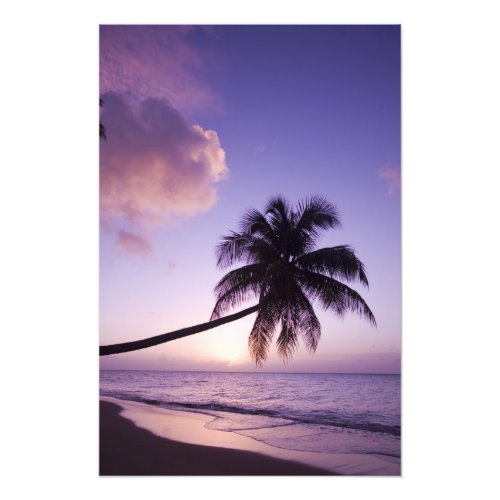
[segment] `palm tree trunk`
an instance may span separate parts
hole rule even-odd
[[[99,355],[102,356],[121,353],[143,349],[205,331],[244,317],[256,311],[260,308],[260,303],[249,308],[243,310],[237,313],[220,318],[201,324],[152,337],[142,340],[104,346],[99,346]]]

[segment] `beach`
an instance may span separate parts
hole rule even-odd
[[[100,373],[100,399],[119,406],[121,418],[116,416],[114,420],[125,418],[127,422],[160,438],[178,443],[254,453],[262,456],[303,465],[341,475],[401,475],[400,447],[399,376],[314,374],[297,374],[135,371],[102,371]],[[128,433],[111,441],[108,433],[102,431],[102,450],[116,446],[113,442],[129,443]],[[114,423],[109,432],[114,433]],[[125,448],[121,453],[128,454]]]
[[[100,444],[99,471],[101,476],[144,475],[152,476],[157,475],[284,475],[331,475],[332,472],[299,463],[274,458],[253,452],[178,442],[173,440],[158,436],[147,430],[136,426],[132,421],[120,415],[122,409],[118,404],[100,400]]]

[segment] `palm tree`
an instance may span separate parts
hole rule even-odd
[[[321,333],[321,326],[310,301],[316,301],[339,316],[343,316],[348,311],[354,311],[376,326],[375,317],[366,303],[358,293],[343,282],[358,281],[365,286],[369,286],[364,266],[348,245],[316,249],[316,241],[323,230],[341,226],[336,207],[321,197],[316,196],[298,203],[294,210],[284,198],[277,197],[270,200],[263,213],[253,209],[247,211],[241,220],[239,232],[230,232],[217,247],[217,266],[224,269],[242,260],[245,265],[226,274],[215,287],[217,300],[209,322],[139,341],[100,347],[100,355],[104,355],[141,349],[207,330],[257,312],[256,318],[249,337],[249,349],[252,357],[258,365],[262,365],[267,356],[274,333],[280,327],[276,343],[278,352],[284,360],[290,359],[297,347],[300,335],[309,350],[315,352]],[[256,298],[257,304],[231,315],[225,315],[232,308],[250,298]]]

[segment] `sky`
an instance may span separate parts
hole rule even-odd
[[[100,73],[101,121],[106,126],[107,141],[100,140],[100,344],[104,345],[136,340],[208,321],[215,302],[213,288],[225,272],[216,268],[215,248],[222,236],[235,229],[244,210],[253,207],[262,210],[269,198],[280,193],[292,203],[317,194],[337,205],[343,227],[326,232],[317,246],[351,245],[367,268],[370,290],[354,285],[368,303],[377,320],[377,329],[352,313],[341,319],[317,307],[323,333],[317,350],[313,355],[301,344],[293,359],[284,364],[273,347],[263,368],[256,367],[248,353],[247,342],[254,316],[249,316],[219,328],[148,349],[100,358],[101,369],[135,369],[365,373],[399,373],[401,345],[400,26],[100,26]]]

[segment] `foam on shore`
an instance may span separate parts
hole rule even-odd
[[[395,476],[400,475],[400,459],[383,456],[356,454],[337,454],[289,450],[268,445],[252,438],[235,433],[207,428],[206,424],[214,420],[213,416],[199,413],[165,409],[137,402],[123,400],[102,396],[101,400],[117,404],[122,408],[121,416],[130,420],[137,426],[147,430],[160,437],[184,443],[248,451],[262,454],[274,458],[302,463],[308,465],[325,469],[334,473],[346,475],[376,475]]]

